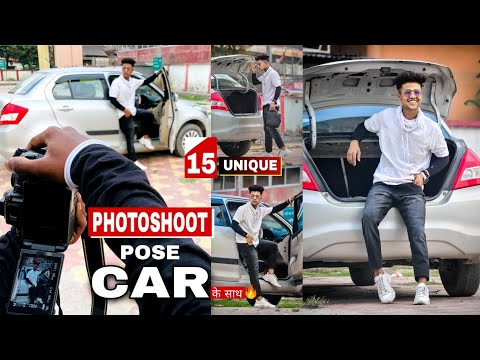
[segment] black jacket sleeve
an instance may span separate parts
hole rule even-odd
[[[274,100],[276,104],[281,93],[281,86],[277,86],[279,87],[276,87],[274,97],[273,101]]]
[[[369,133],[364,124],[364,122],[362,122],[356,127],[352,135],[352,140],[358,140],[360,143]]]
[[[5,314],[6,308],[11,291],[14,279],[17,264],[19,257],[21,245],[17,236],[15,228],[12,227],[10,231],[0,237],[0,315]]]
[[[257,78],[255,73],[252,73],[252,81],[254,85],[258,85],[262,83],[257,79]]]
[[[427,169],[428,172],[430,176],[436,175],[437,174],[447,166],[449,162],[449,156],[439,158],[433,155],[432,156],[432,157],[430,165]]]
[[[240,235],[244,237],[248,236],[247,235],[247,232],[246,232],[241,228],[239,224],[236,220],[232,220],[232,226],[231,226],[234,231]]]
[[[276,213],[280,211],[281,211],[286,208],[289,204],[288,200],[283,203],[277,204],[279,205],[274,206],[271,213]]]
[[[144,81],[142,85],[143,87],[143,85],[147,85],[154,81],[154,80],[159,76],[154,73],[153,75],[146,79]]]
[[[72,162],[71,175],[73,182],[78,185],[87,209],[91,206],[102,207],[167,207],[166,203],[162,197],[155,189],[151,187],[145,173],[137,167],[134,163],[115,151],[103,145],[90,145],[79,152]],[[157,267],[168,291],[170,298],[158,298],[153,294],[147,294],[141,299],[136,299],[141,315],[180,314],[211,314],[211,303],[209,298],[196,298],[190,289],[186,289],[187,298],[173,298],[174,280],[173,267],[199,267],[205,269],[208,274],[208,280],[203,286],[208,295],[210,290],[211,268],[209,255],[189,238],[129,238],[127,239],[105,239],[109,247],[120,257],[120,246],[129,244],[133,246],[146,245],[150,247],[160,244],[164,246],[171,245],[179,245],[179,260],[157,260],[150,258],[146,260],[140,260],[133,256],[129,256],[125,261],[125,269],[128,275],[128,286],[131,291],[135,285],[143,267]]]
[[[109,97],[110,101],[112,104],[113,105],[118,109],[122,111],[126,110],[125,109],[125,107],[120,104],[117,99],[118,98],[113,97]]]

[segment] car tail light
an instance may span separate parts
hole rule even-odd
[[[478,156],[471,150],[467,148],[467,150],[464,155],[461,161],[455,182],[454,181],[453,190],[478,185],[480,185],[480,160]]]
[[[319,187],[318,186],[312,176],[310,171],[304,161],[302,166],[303,170],[303,189],[308,190],[316,191],[320,191]]]
[[[224,100],[220,94],[216,92],[212,92],[211,95],[211,110],[217,109],[215,110],[229,111],[229,110]]]
[[[262,98],[260,94],[258,94],[258,101],[259,107],[258,105],[258,110],[262,110],[263,102],[262,103]]]
[[[28,111],[28,109],[21,106],[16,105],[11,103],[7,105],[3,108],[3,109],[0,116],[0,125],[17,125],[24,117]]]

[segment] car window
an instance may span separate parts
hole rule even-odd
[[[163,100],[162,96],[160,95],[158,91],[157,91],[149,85],[143,85],[136,90],[136,95],[138,95],[146,97],[151,106],[156,106],[160,102]]]
[[[22,81],[9,91],[10,94],[15,94],[24,95],[28,93],[30,91],[42,80],[47,76],[47,74],[39,72],[33,74],[24,80]]]
[[[372,106],[356,105],[354,106],[341,106],[315,110],[317,133],[329,134],[348,133],[352,133],[355,129],[357,125],[369,118],[374,114],[392,106]],[[310,127],[308,115],[304,112],[303,123],[303,128],[304,132],[308,132]],[[433,121],[437,121],[434,115],[425,111],[424,114]]]
[[[226,222],[224,218],[223,214],[221,210],[221,205],[214,205],[213,208],[214,208],[214,212],[215,226],[226,226]]]
[[[69,81],[66,80],[56,84],[55,85],[52,91],[53,95],[54,98],[58,100],[67,99],[72,99],[72,97],[70,89]]]
[[[275,238],[280,239],[289,234],[289,230],[282,224],[277,221],[273,216],[269,215],[268,215],[263,219],[262,224],[262,229],[267,229],[271,231],[272,231],[275,236]]]
[[[83,78],[85,79],[70,80],[70,84],[72,95],[75,100],[108,100],[104,86],[102,84],[103,79],[89,78]]]

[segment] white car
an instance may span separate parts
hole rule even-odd
[[[120,153],[127,153],[125,137],[120,129],[116,109],[109,101],[109,86],[115,78],[121,75],[121,68],[71,67],[73,68],[56,68],[36,72],[20,83],[6,94],[0,94],[0,156],[11,157],[16,149],[25,147],[30,139],[50,126],[64,127],[69,125],[87,137],[101,140]],[[152,109],[159,131],[149,135],[156,150],[167,150],[180,156],[184,156],[185,137],[199,137],[210,136],[210,121],[205,109],[189,101],[179,100],[177,94],[172,92],[166,72],[163,68],[160,76],[154,82],[137,89],[137,107],[147,109]],[[138,153],[152,151],[135,141],[135,149]],[[140,73],[134,72],[132,76],[139,79],[145,79]]]
[[[379,59],[366,59],[330,63],[311,67],[304,71],[305,93],[304,142],[304,189],[305,205],[304,268],[348,266],[353,282],[357,285],[374,285],[373,272],[368,266],[368,258],[362,231],[362,214],[367,195],[373,183],[373,174],[379,162],[381,153],[378,137],[372,133],[361,142],[361,161],[354,168],[345,160],[353,131],[358,124],[385,108],[398,106],[397,90],[392,80],[402,71],[411,71],[425,74],[428,78],[422,89],[424,95],[421,107],[423,112],[441,128],[449,149],[449,165],[425,184],[426,212],[425,229],[431,268],[438,268],[444,288],[452,296],[471,296],[477,292],[480,282],[480,228],[478,224],[478,211],[480,207],[480,159],[462,140],[454,137],[445,123],[457,88],[450,69],[442,65],[418,61]],[[379,226],[384,266],[411,265],[412,258],[406,228],[398,209],[392,208]]]
[[[278,213],[267,215],[262,222],[262,238],[274,241],[278,244],[277,265],[275,272],[282,287],[278,288],[260,278],[260,285],[263,293],[270,303],[277,305],[283,296],[302,297],[303,271],[303,208],[302,204],[303,200],[302,194],[300,192],[295,199],[293,215],[290,223]],[[240,260],[235,238],[235,233],[231,226],[234,215],[237,209],[249,201],[247,198],[217,194],[211,194],[211,205],[215,212],[215,236],[212,240],[212,254],[211,258],[212,268],[212,286],[240,286],[249,287],[250,281],[246,266],[242,258]],[[259,259],[259,271],[262,276],[265,269],[265,262]],[[254,305],[254,300],[247,299],[251,305]]]

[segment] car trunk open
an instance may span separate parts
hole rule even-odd
[[[377,137],[373,136],[360,142],[361,152],[361,161],[354,167],[348,163],[346,156],[351,140],[351,136],[339,137],[332,139],[323,138],[319,135],[315,149],[310,149],[309,153],[323,179],[328,187],[328,191],[341,200],[355,199],[353,200],[364,200],[373,184],[373,175],[377,167],[380,160],[381,153]],[[443,188],[443,184],[448,170],[451,165],[456,153],[456,146],[453,141],[447,140],[449,152],[449,165],[438,174],[431,177],[430,181],[425,185],[424,191],[427,198],[431,198],[436,197]]]
[[[258,106],[257,101],[257,94],[255,90],[249,88],[246,92],[233,89],[220,89],[222,90],[217,90],[221,95],[225,101],[231,113],[235,115],[246,114],[256,114]]]
[[[250,64],[254,62],[254,57],[245,55],[234,55],[230,56],[224,56],[213,58],[211,62],[212,68],[212,75],[215,80],[211,85],[222,97],[225,101],[231,113],[235,115],[248,114],[255,114],[258,110],[258,94],[251,80]]]
[[[411,71],[424,74],[427,81],[422,85],[423,99],[421,107],[424,113],[433,121],[441,123],[441,119],[447,119],[456,87],[451,71],[443,65],[410,60],[364,59],[325,64],[306,69],[304,73],[305,89],[305,104],[306,112],[310,120],[305,129],[305,145],[324,181],[323,185],[333,195],[342,200],[355,199],[364,200],[373,184],[373,175],[379,163],[381,154],[378,138],[375,134],[371,134],[361,142],[361,161],[354,167],[347,162],[346,157],[352,134],[357,125],[377,112],[389,107],[399,106],[398,91],[394,83],[395,77],[405,71]],[[457,149],[454,141],[447,140],[450,161],[449,166],[431,178],[423,190],[428,198],[436,197],[443,188],[447,172],[455,156]]]

